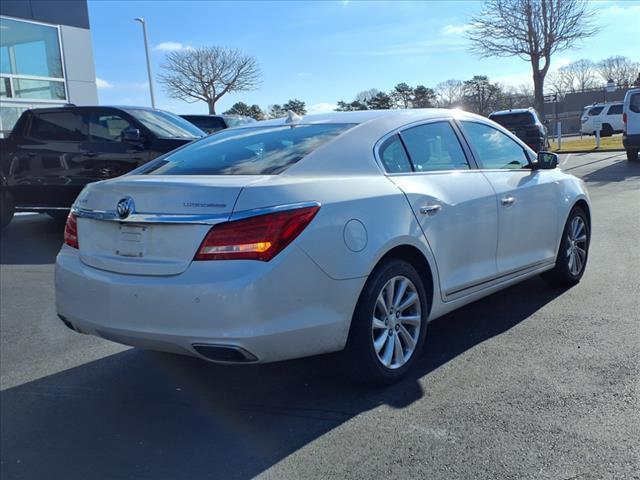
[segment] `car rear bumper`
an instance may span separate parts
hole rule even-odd
[[[79,258],[78,251],[64,245],[57,258],[55,276],[57,313],[76,330],[128,345],[208,358],[193,347],[213,345],[240,350],[248,361],[270,362],[341,350],[345,345],[354,308],[365,279],[335,280],[330,278],[299,248],[292,245],[270,262],[244,261],[215,261],[193,262],[183,274],[163,277],[119,274],[86,266]]]
[[[631,135],[623,135],[623,146],[627,149],[639,149],[640,147],[640,134],[633,134]]]

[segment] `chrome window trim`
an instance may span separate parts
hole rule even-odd
[[[378,167],[385,176],[412,175],[419,175],[435,173],[452,172],[463,172],[476,170],[479,166],[474,164],[475,160],[472,155],[472,151],[467,151],[465,147],[465,140],[458,131],[454,116],[444,116],[440,117],[420,120],[403,125],[394,129],[383,136],[374,144],[374,159]],[[436,123],[447,122],[451,127],[453,132],[457,139],[469,165],[469,169],[447,170],[433,170],[418,172],[414,171],[408,172],[400,172],[394,173],[386,171],[380,156],[380,149],[387,139],[395,135],[399,137],[404,146],[401,134],[404,130],[428,124]],[[413,164],[410,155],[406,152],[410,162]]]
[[[279,205],[261,208],[221,214],[173,214],[151,213],[136,212],[123,219],[119,218],[115,210],[100,210],[88,209],[75,206],[71,207],[71,212],[79,218],[84,218],[103,221],[111,221],[121,223],[144,223],[167,224],[189,224],[214,225],[219,223],[240,220],[261,215],[286,211],[315,206],[320,207],[320,202],[313,201]]]

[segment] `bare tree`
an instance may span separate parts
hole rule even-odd
[[[464,84],[461,80],[450,79],[436,85],[435,90],[438,107],[450,108],[459,106],[463,103],[464,95]]]
[[[627,57],[621,56],[613,56],[600,61],[597,65],[597,70],[605,83],[611,80],[618,84],[625,86],[632,85],[634,81],[640,72],[640,62],[634,62]]]
[[[553,54],[571,47],[577,42],[595,34],[598,30],[593,23],[593,11],[589,9],[587,0],[485,0],[482,10],[471,18],[472,29],[467,33],[472,45],[472,50],[482,57],[499,56],[509,57],[517,56],[531,63],[536,107],[538,111],[543,111],[544,99],[544,81],[551,64],[551,58]]]
[[[596,66],[591,60],[585,59],[580,59],[558,69],[558,74],[562,77],[564,77],[564,82],[567,87],[567,91],[572,92],[583,91],[596,87],[602,83],[599,79],[597,73]]]
[[[216,114],[215,107],[217,101],[223,96],[228,93],[255,89],[259,85],[261,74],[257,62],[254,57],[244,54],[238,50],[219,47],[204,47],[172,52],[167,55],[165,64],[162,65],[163,73],[159,75],[159,80],[164,86],[168,96],[190,102],[203,101],[207,103],[210,114]]]

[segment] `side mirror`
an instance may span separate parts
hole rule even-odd
[[[540,151],[537,155],[537,161],[534,165],[534,169],[555,169],[558,165],[558,155],[552,152]]]
[[[139,143],[142,138],[139,129],[128,127],[122,131],[122,141],[130,143]]]

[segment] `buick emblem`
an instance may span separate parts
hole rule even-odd
[[[128,217],[132,213],[133,213],[135,209],[134,200],[130,197],[125,197],[118,201],[116,209],[117,214],[120,219],[124,219]]]

